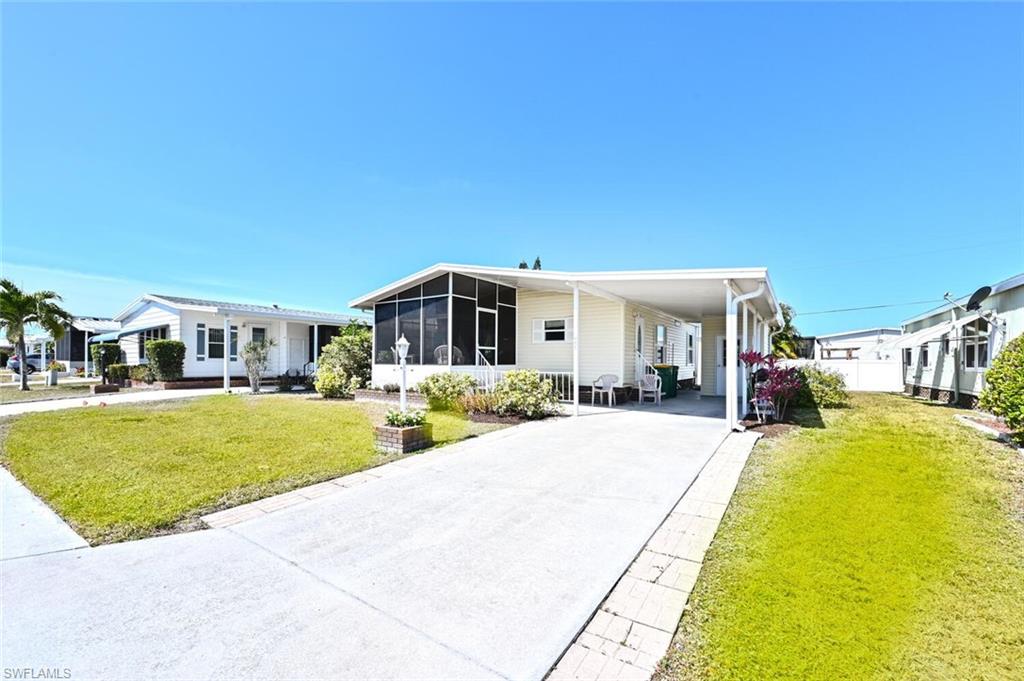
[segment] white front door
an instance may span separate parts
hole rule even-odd
[[[715,395],[724,395],[726,384],[726,336],[720,335],[715,338],[716,356],[716,372]]]
[[[307,361],[308,349],[308,340],[305,338],[298,338],[288,337],[288,370],[302,372]]]

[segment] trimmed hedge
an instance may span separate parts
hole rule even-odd
[[[802,381],[802,385],[795,398],[795,404],[800,407],[841,408],[847,406],[849,402],[844,376],[836,370],[823,368],[816,364],[799,367],[799,371]]]
[[[183,369],[186,347],[183,342],[174,340],[161,340],[155,339],[146,341],[145,346],[147,360],[151,371],[156,380],[167,381],[180,380],[183,376]]]
[[[98,343],[91,346],[90,350],[95,367],[99,368],[101,375],[106,378],[107,374],[107,370],[109,366],[120,362],[121,354],[121,348],[119,344],[115,343]]]
[[[130,377],[132,366],[118,363],[119,364],[112,364],[107,367],[107,373],[109,380],[120,384]]]

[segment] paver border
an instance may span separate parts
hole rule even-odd
[[[698,473],[677,502],[548,673],[548,681],[611,679],[647,681],[668,649],[702,566],[704,557],[714,538],[749,456],[762,434],[748,431],[729,433]]]

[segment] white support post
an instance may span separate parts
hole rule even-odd
[[[44,337],[40,343],[41,348],[40,371],[41,373],[47,371],[47,364],[46,360],[47,356],[47,341]],[[26,367],[28,362],[25,362]]]
[[[223,324],[224,345],[223,352],[223,388],[226,393],[230,391],[230,366],[231,344],[231,320],[229,316],[225,316]]]
[[[741,380],[740,393],[741,397],[738,418],[743,418],[746,414],[748,402],[748,393],[749,367],[743,362],[740,367],[741,371]],[[741,348],[744,352],[750,349],[750,341],[748,317],[748,304],[743,302],[742,307],[743,320],[742,327],[742,337]]]
[[[580,316],[580,295],[578,282],[574,282],[573,287],[573,380],[573,402],[574,416],[579,416],[579,338]]]
[[[84,348],[83,377],[89,377],[89,332],[85,330],[84,335]]]
[[[768,323],[766,320],[762,326],[762,354],[767,355],[771,355],[770,338],[770,328]]]
[[[320,351],[319,338],[318,334],[319,326],[318,324],[313,324],[313,355],[312,360],[314,373],[316,372],[318,364],[318,359]]]
[[[737,424],[737,346],[737,330],[736,307],[733,302],[733,292],[729,281],[725,279],[726,333],[726,414],[727,426],[731,431]]]

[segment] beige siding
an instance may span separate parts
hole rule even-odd
[[[686,378],[693,376],[693,371],[686,361],[686,331],[691,326],[666,314],[628,303],[624,307],[625,315],[623,345],[624,353],[623,357],[625,380],[630,383],[636,383],[635,371],[636,329],[638,318],[642,318],[644,330],[644,346],[642,352],[645,359],[652,364],[656,363],[656,329],[658,325],[664,325],[666,330],[666,352],[665,363],[680,365],[680,376]]]
[[[622,377],[622,340],[623,306],[617,302],[581,293],[580,306],[580,384],[590,383],[602,374],[609,373]],[[572,293],[537,292],[520,289],[518,293],[517,367],[551,371],[572,371],[572,343],[534,343],[533,338],[533,320],[572,317]]]
[[[704,317],[702,321],[701,342],[702,380],[701,391],[703,395],[716,395],[717,369],[716,365],[717,357],[717,351],[715,345],[717,336],[724,336],[726,332],[725,316],[719,317]]]

